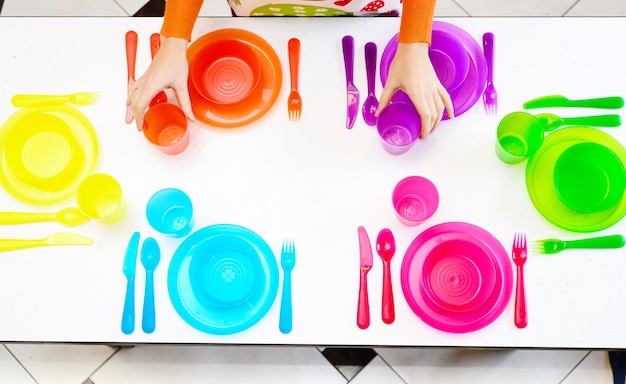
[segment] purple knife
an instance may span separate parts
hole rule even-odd
[[[347,113],[346,128],[351,130],[358,114],[359,104],[359,92],[353,82],[354,56],[354,38],[349,35],[345,35],[342,40],[343,53],[346,76],[347,98]]]
[[[360,255],[360,277],[359,292],[357,310],[357,324],[359,328],[364,329],[368,328],[370,324],[370,318],[368,294],[367,279],[367,274],[373,266],[373,256],[371,244],[365,228],[362,226],[358,226],[358,232]]]

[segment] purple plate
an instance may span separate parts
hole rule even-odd
[[[469,59],[469,67],[464,81],[457,87],[453,89],[448,89],[455,109],[455,115],[458,116],[470,109],[480,98],[486,85],[487,75],[487,67],[485,58],[480,44],[470,35],[464,30],[452,24],[439,21],[433,21],[433,36],[437,34],[446,34],[455,36],[465,47],[467,51]],[[390,65],[397,49],[397,41],[398,33],[390,39],[381,56],[380,71],[381,81],[384,87],[386,82]],[[403,92],[399,90],[391,101],[408,101],[408,96]],[[447,113],[444,111],[443,120],[448,119]]]

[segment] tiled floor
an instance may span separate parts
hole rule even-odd
[[[465,383],[516,383],[579,384],[612,382],[612,374],[606,351],[482,350],[452,349],[392,348],[345,350],[304,347],[227,347],[205,346],[143,346],[120,348],[100,345],[52,344],[7,344],[0,347],[0,383],[21,384],[106,384],[209,383],[348,383],[360,384],[377,383]],[[462,16],[626,16],[626,0],[438,0],[436,16],[445,17]],[[163,10],[163,1],[127,0],[0,0],[0,16],[152,16]],[[201,15],[230,16],[230,10],[225,0],[205,1]]]

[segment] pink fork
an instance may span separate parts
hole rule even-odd
[[[516,233],[514,237],[512,252],[512,258],[516,266],[517,274],[514,322],[517,328],[525,328],[528,322],[526,305],[523,268],[527,258],[527,248],[526,235],[523,233]]]
[[[483,96],[483,102],[487,115],[497,115],[497,92],[493,83],[494,52],[494,37],[493,33],[488,32],[483,35],[483,48],[487,66],[487,84]]]

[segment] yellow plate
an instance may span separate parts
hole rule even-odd
[[[9,194],[22,201],[34,204],[49,204],[61,201],[73,194],[84,177],[93,172],[97,160],[98,146],[96,133],[90,121],[78,110],[67,105],[60,104],[54,106],[22,108],[8,118],[0,128],[0,184]]]

